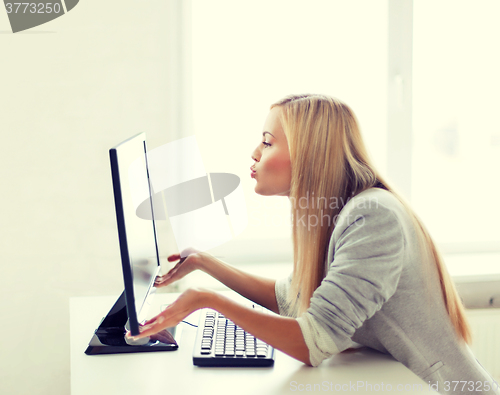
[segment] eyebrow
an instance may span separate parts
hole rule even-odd
[[[274,138],[276,137],[270,133],[271,132],[265,131],[261,134],[264,136],[266,135],[264,134],[269,134],[270,135]]]

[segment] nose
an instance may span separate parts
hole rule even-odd
[[[259,146],[257,146],[257,147],[252,153],[251,157],[255,162],[259,162],[260,158],[260,153]]]

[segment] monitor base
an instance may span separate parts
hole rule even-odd
[[[179,347],[174,339],[176,327],[169,330],[165,330],[154,336],[152,336],[146,344],[130,344],[125,337],[126,332],[125,327],[128,320],[126,305],[125,294],[124,291],[117,300],[107,315],[102,321],[93,336],[85,352],[88,355],[127,353],[162,351],[173,351]]]

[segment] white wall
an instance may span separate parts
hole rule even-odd
[[[83,0],[69,13],[51,22],[13,35],[6,14],[0,6],[0,131],[1,135],[0,256],[0,328],[0,394],[69,394],[69,296],[119,294],[123,288],[122,284],[108,154],[108,148],[139,132],[147,132],[150,149],[171,140],[169,129],[168,36],[167,32],[168,2],[129,0],[114,2]]]

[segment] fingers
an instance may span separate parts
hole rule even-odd
[[[125,336],[133,340],[141,339],[142,338],[146,337],[148,336],[144,334],[144,331],[147,329],[142,329],[146,327],[141,326],[139,327],[140,333],[139,335],[132,335],[130,331],[127,331],[127,332]],[[148,330],[151,329],[151,325],[147,327]]]
[[[144,322],[143,326],[151,325],[157,321],[161,324],[162,323],[164,322],[164,318],[161,314],[163,313],[160,313],[160,314],[150,319],[145,322]],[[168,307],[164,310],[164,311],[168,309]]]
[[[132,337],[134,340],[154,335],[158,333],[167,327],[169,327],[165,325],[165,317],[160,315],[144,324],[139,327],[140,334]]]
[[[171,255],[167,258],[169,262],[175,261],[180,259],[181,258],[180,254],[173,254]]]
[[[167,257],[167,260],[170,262],[177,261],[175,260],[180,260],[179,264],[180,263],[182,263],[187,257],[188,256],[181,257],[181,254],[180,254],[176,253],[178,254],[173,254]]]
[[[155,282],[155,286],[166,286],[173,282],[174,280],[173,276],[177,271],[177,267],[174,267],[167,273],[163,275],[159,276],[156,277]]]
[[[151,336],[150,335],[151,340],[156,340],[161,342],[165,344],[177,344],[177,343],[171,333],[166,329],[165,329]]]
[[[183,263],[186,259],[187,258],[182,258],[178,263],[165,274],[157,277],[155,280],[155,285],[158,286],[165,286],[169,284],[175,280],[173,278]],[[168,258],[170,261],[170,258],[174,256],[175,255],[173,255]]]
[[[200,292],[193,290],[188,290],[181,294],[176,300],[176,301],[166,307],[166,309],[155,317],[145,322],[145,324],[139,327],[140,333],[139,335],[133,336],[133,339],[138,339],[153,335],[167,328],[175,326],[187,316],[200,307],[198,305],[200,298]]]
[[[156,277],[156,278],[155,282],[160,283],[162,283],[171,278],[173,275],[177,270],[181,262],[180,262],[172,268],[165,274]]]
[[[130,331],[126,332],[126,336],[135,340],[143,338],[155,333],[159,332],[159,329],[155,331],[154,332],[154,328],[157,326],[154,324],[150,325],[141,325],[139,328],[140,334],[138,335],[132,335]]]
[[[195,254],[200,252],[199,250],[193,247],[189,247],[187,248],[186,248],[180,253],[173,254],[169,256],[167,258],[169,262],[172,262],[181,259],[181,255],[183,257],[182,260],[183,260],[189,256],[190,255]]]
[[[126,332],[126,336],[134,340],[139,339],[156,334],[169,325],[165,325],[166,317],[161,313],[147,321],[143,324],[139,326],[140,335],[132,335],[130,331]]]
[[[157,276],[155,280],[155,285],[158,286],[167,285],[169,284],[164,284],[171,278],[171,274],[170,272],[166,274],[161,276]]]

